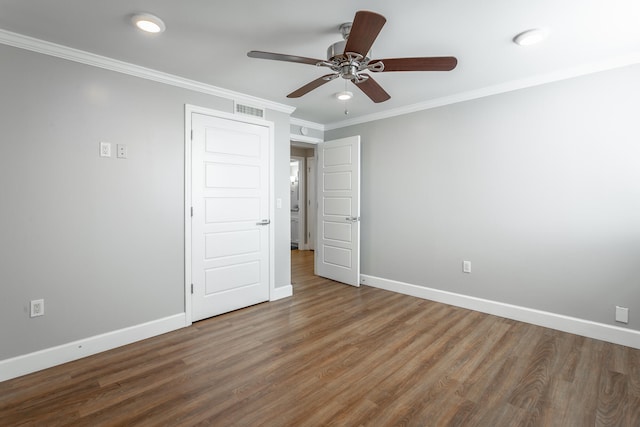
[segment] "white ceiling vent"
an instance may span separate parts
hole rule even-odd
[[[265,113],[264,109],[256,107],[235,103],[235,113],[240,114],[247,115],[255,117],[263,118],[265,117]]]

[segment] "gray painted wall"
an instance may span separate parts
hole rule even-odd
[[[275,129],[275,187],[274,204],[276,199],[282,199],[282,209],[275,208],[275,269],[275,286],[278,287],[291,285],[290,222],[290,157],[289,122],[290,118],[288,114],[267,110],[266,119],[272,121],[276,124]]]
[[[640,119],[640,66],[636,65],[537,87],[326,132],[326,140],[360,134],[362,138],[362,273],[364,274],[614,325],[614,305],[630,307],[630,329],[640,330]],[[462,260],[472,261],[472,274],[462,274]]]
[[[191,104],[228,112],[233,112],[233,101],[0,45],[0,139],[0,360],[184,312],[184,104]],[[287,114],[267,111],[267,119],[275,122],[276,196],[288,201],[289,181],[289,118]],[[290,285],[289,230],[289,205],[276,212],[276,286]],[[30,319],[28,313],[29,300],[45,298],[45,317]],[[113,158],[99,158],[98,153],[99,141],[112,142]],[[115,159],[115,146],[118,142],[128,146],[128,160]]]

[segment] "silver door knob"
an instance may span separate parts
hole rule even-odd
[[[268,219],[263,219],[265,220],[261,220],[261,221],[256,223],[256,225],[266,225],[270,224],[270,220]]]

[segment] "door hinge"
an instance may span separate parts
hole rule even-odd
[[[192,141],[193,139],[193,128],[190,132],[190,137]]]
[[[195,293],[194,292],[194,286],[192,282],[191,287],[191,294]]]
[[[193,207],[190,208],[190,213],[191,217],[193,217],[194,211]]]

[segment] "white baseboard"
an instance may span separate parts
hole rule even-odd
[[[270,301],[274,301],[285,298],[290,297],[293,295],[293,289],[292,285],[285,285],[287,286],[275,287],[273,290],[270,297]]]
[[[563,315],[533,309],[494,301],[449,292],[361,274],[361,284],[451,305],[528,323],[617,344],[640,349],[640,331],[595,322]]]
[[[110,332],[50,348],[0,361],[0,382],[10,379],[75,360],[118,347],[185,327],[185,314],[181,313],[168,317]]]

